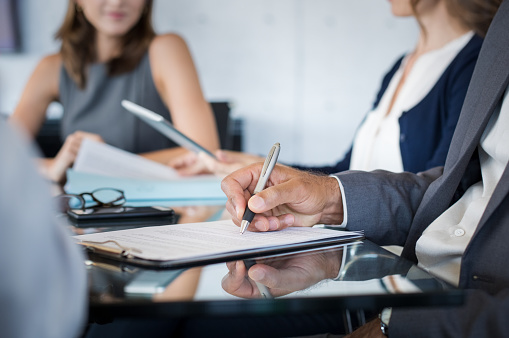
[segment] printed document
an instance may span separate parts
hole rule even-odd
[[[215,256],[233,258],[237,255],[247,252],[267,252],[263,249],[269,249],[291,247],[302,243],[298,248],[306,248],[306,244],[319,242],[328,243],[352,241],[364,237],[358,233],[320,228],[292,227],[283,230],[270,232],[252,232],[248,231],[241,235],[237,226],[231,220],[227,221],[221,221],[148,227],[74,236],[78,243],[92,247],[106,247],[114,251],[121,251],[142,259],[158,261],[176,261],[180,260],[197,261],[204,261]]]
[[[174,169],[159,163],[144,158],[140,156],[120,149],[104,143],[94,141],[86,138],[82,143],[77,157],[73,167],[73,171],[102,175],[129,178],[175,180],[181,178]]]

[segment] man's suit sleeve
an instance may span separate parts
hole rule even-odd
[[[363,230],[366,238],[380,245],[403,245],[407,237],[408,231],[418,207],[428,186],[442,174],[443,168],[439,167],[418,174],[406,173],[395,173],[379,170],[371,172],[350,171],[334,174],[340,179],[344,189],[348,218],[346,226],[348,230]]]

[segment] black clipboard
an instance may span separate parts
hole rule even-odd
[[[322,229],[317,231],[330,231],[329,238],[322,238],[318,240],[301,241],[294,243],[286,243],[283,245],[274,245],[254,246],[246,249],[226,250],[214,253],[188,254],[187,257],[181,257],[174,259],[151,259],[136,247],[126,245],[119,240],[94,241],[88,238],[108,239],[106,238],[122,238],[122,231],[104,233],[105,236],[83,235],[74,237],[79,240],[78,243],[84,246],[93,253],[110,259],[128,264],[146,267],[162,269],[184,268],[237,260],[273,255],[278,255],[310,250],[323,249],[335,246],[346,244],[364,239],[363,233],[351,232],[347,232],[339,230]],[[165,227],[176,227],[201,226],[202,223],[189,224],[169,225]],[[123,231],[136,231],[145,235],[142,229],[132,229]],[[231,223],[237,232],[238,228]],[[161,226],[158,230],[166,226]],[[220,223],[218,222],[208,222],[211,223]],[[171,246],[172,242],[167,244]],[[147,230],[152,234],[151,230]]]

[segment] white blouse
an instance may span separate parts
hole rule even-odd
[[[369,171],[377,169],[382,169],[397,172],[403,172],[403,166],[400,148],[400,132],[399,119],[403,112],[407,111],[423,100],[455,57],[464,47],[473,36],[474,32],[469,32],[447,44],[439,49],[428,52],[422,55],[416,60],[401,89],[394,103],[390,112],[388,112],[389,106],[402,76],[405,66],[408,61],[409,55],[405,56],[390,82],[377,107],[368,113],[367,117],[359,128],[354,139],[350,166],[350,170],[362,170]]]

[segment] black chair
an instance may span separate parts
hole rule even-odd
[[[230,115],[231,109],[230,103],[225,101],[226,102],[212,102],[210,103],[215,116],[220,142],[221,149],[242,151],[242,121],[239,119],[232,119]]]
[[[36,141],[42,153],[46,157],[55,157],[62,145],[62,142],[60,138],[60,119],[46,119],[37,136]]]
[[[242,151],[242,121],[238,119],[231,119],[230,114],[231,109],[229,102],[222,101],[220,102],[212,102],[210,103],[215,116],[219,136],[220,140],[220,144],[222,149]],[[63,143],[60,139],[60,120],[56,119],[47,119],[44,123],[36,139],[36,141],[42,152],[45,157],[54,157],[58,152]]]

